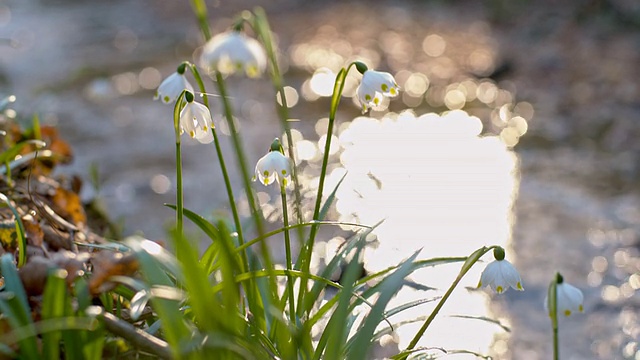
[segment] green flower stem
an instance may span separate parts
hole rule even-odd
[[[246,156],[243,149],[239,134],[234,124],[232,108],[228,97],[224,80],[220,72],[216,72],[216,82],[223,104],[225,115],[236,153],[238,162],[241,172],[243,182],[250,211],[256,227],[257,232],[260,236],[265,232],[261,214],[258,209],[251,186],[252,181],[247,166]],[[273,263],[269,255],[268,249],[264,243],[261,248],[264,258],[266,267],[271,268]]]
[[[549,286],[548,292],[548,296],[549,302],[548,307],[552,325],[553,343],[553,348],[554,360],[559,360],[560,356],[559,355],[558,317],[557,316],[557,289],[558,275],[557,272]]]
[[[179,239],[182,239],[183,235],[183,221],[184,213],[183,194],[182,171],[181,149],[180,118],[180,112],[182,108],[184,100],[184,90],[177,100],[174,109],[173,115],[175,136],[176,156],[176,229]],[[179,250],[179,246],[175,248],[176,254]]]
[[[408,346],[403,352],[405,355],[400,359],[406,359],[410,353],[415,347],[437,315],[447,300],[464,276],[479,259],[487,252],[497,247],[498,246],[493,246],[489,247],[483,247],[477,250],[469,256],[463,265],[458,275],[429,316],[425,321]]]
[[[227,97],[223,79],[220,73],[216,73],[217,82],[216,82],[222,98],[225,113],[239,160],[250,210],[256,225],[257,233],[261,236],[264,232],[261,215],[257,211],[256,204],[254,200],[245,159],[233,121],[231,107]],[[228,175],[219,143],[217,132],[212,128],[216,149],[225,181],[227,192],[234,218],[235,225],[238,236],[240,247],[244,242],[244,237],[242,234],[242,228]],[[212,37],[207,20],[207,14],[205,0],[192,0],[193,8],[197,18],[199,26],[206,42]],[[259,301],[257,285],[252,279],[245,287],[249,301],[249,306],[259,322],[264,317],[261,313]],[[269,251],[265,242],[261,242],[262,256],[266,267],[272,271],[273,267]],[[270,276],[271,282],[270,287],[272,300],[276,298],[277,294],[277,289],[275,275]],[[202,80],[194,66],[190,67],[203,94],[206,94]],[[246,250],[242,250],[242,260],[244,269],[249,270],[249,264]],[[205,95],[205,105],[209,108],[207,96]]]
[[[247,242],[243,245],[236,248],[235,251],[241,251],[251,246],[272,236],[290,229],[296,229],[299,227],[310,227],[317,223],[319,225],[329,225],[338,226],[343,225],[347,226],[358,227],[366,229],[370,229],[373,227],[365,225],[356,223],[345,222],[331,221],[320,221],[316,222],[309,222],[291,225],[284,227],[268,232],[263,235],[257,237]]]
[[[242,226],[236,204],[225,160],[221,149],[218,135],[214,125],[211,130],[213,135],[216,152],[220,165],[231,210],[238,239],[240,245],[244,245],[244,238],[242,228]],[[210,111],[210,107],[208,99],[206,95],[206,89],[202,79],[195,65],[187,62],[189,68],[193,75],[198,85],[200,91],[203,95],[203,103]],[[245,271],[249,271],[247,255],[245,251],[242,254],[243,267]]]
[[[314,221],[323,220],[319,218],[323,195],[323,191],[326,175],[329,157],[331,141],[337,109],[340,102],[344,87],[346,77],[351,67],[356,64],[352,63],[346,69],[344,68],[337,74],[332,96],[326,139],[320,176],[313,216]],[[301,249],[301,270],[304,274],[309,272],[311,257],[316,235],[318,230],[318,224],[314,224],[311,228],[309,238],[306,244]],[[299,300],[299,311],[302,307],[302,301],[307,289],[307,279],[303,278],[300,283]]]
[[[281,182],[280,187],[283,211],[283,225],[285,229],[284,234],[285,241],[286,261],[286,268],[288,271],[292,270],[292,262],[291,249],[290,236],[288,228],[289,224],[287,206],[287,200],[285,184]],[[293,281],[293,277],[287,272],[287,290],[289,294],[289,299],[288,303],[291,323],[294,325],[296,324],[295,317],[296,317],[294,296]]]
[[[206,40],[210,39],[211,37],[210,29],[209,29],[207,17],[207,10],[205,2],[202,0],[191,0],[192,9],[197,18],[198,24]]]
[[[287,100],[284,91],[284,81],[279,69],[276,53],[273,44],[270,28],[265,14],[263,9],[258,7],[254,10],[255,16],[254,29],[264,44],[267,55],[269,59],[271,78],[274,87],[277,94],[280,94],[281,104],[276,103],[276,107],[283,130],[284,129],[288,145],[288,155],[293,164],[292,169],[292,176],[294,187],[296,218],[298,223],[304,222],[302,211],[302,203],[300,191],[300,185],[297,172],[295,144],[294,143],[289,122],[289,116]],[[297,229],[300,242],[302,243],[304,236],[304,229],[300,227]]]

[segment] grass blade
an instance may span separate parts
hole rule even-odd
[[[196,213],[192,211],[185,208],[184,211],[184,215],[203,231],[212,241],[216,241],[220,239],[219,232],[217,228],[203,217]],[[175,210],[177,206],[170,204],[166,204],[164,205]]]
[[[50,271],[44,290],[42,302],[42,319],[45,320],[64,317],[67,298],[66,281],[67,271],[60,269]],[[53,331],[42,335],[43,351],[43,357],[46,359],[56,360],[60,359],[60,342],[63,334],[59,331]]]
[[[374,307],[366,317],[363,325],[356,334],[353,339],[353,343],[347,350],[347,359],[366,359],[371,342],[375,329],[384,317],[384,311],[388,303],[404,284],[405,279],[411,271],[412,267],[411,265],[420,252],[418,251],[406,260],[390,275],[383,280],[380,285],[380,295],[376,302]]]

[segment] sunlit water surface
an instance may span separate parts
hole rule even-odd
[[[513,220],[512,207],[518,189],[517,156],[496,136],[481,136],[483,122],[461,110],[454,110],[441,115],[433,113],[417,115],[410,111],[390,113],[379,119],[362,116],[340,126],[332,151],[339,160],[339,166],[333,169],[327,179],[326,189],[332,189],[341,178],[346,176],[336,195],[336,207],[340,221],[372,225],[384,220],[373,232],[378,238],[365,252],[365,269],[374,272],[397,264],[421,248],[419,259],[468,255],[483,245],[500,245],[507,248],[507,259],[512,255],[509,251]],[[500,326],[482,320],[453,317],[449,315],[464,315],[480,317],[493,317],[486,307],[489,298],[484,291],[467,290],[476,287],[483,264],[477,264],[465,277],[418,345],[427,347],[436,345],[447,350],[468,350],[484,354],[489,353],[495,335],[504,331]],[[388,309],[416,300],[441,296],[456,277],[461,265],[457,263],[422,270],[409,276],[412,282],[439,289],[434,291],[417,290],[405,285],[390,303]],[[382,338],[381,343],[404,349],[435,305],[433,301],[393,316],[390,320],[393,324],[417,318],[423,320],[395,328],[395,332]],[[328,243],[327,254],[339,243],[339,239]],[[491,253],[482,258],[487,262],[493,260]],[[460,358],[475,356],[461,353]]]

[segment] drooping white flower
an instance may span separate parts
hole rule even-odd
[[[159,99],[165,104],[174,103],[183,91],[183,90],[187,90],[193,93],[194,91],[192,86],[185,77],[184,73],[174,72],[165,79],[160,85],[157,90],[155,95],[154,100]]]
[[[556,305],[558,314],[563,314],[567,317],[576,312],[584,312],[583,302],[584,298],[582,291],[576,287],[565,282],[559,282],[556,287],[557,297],[557,303]],[[549,312],[549,299],[547,295],[544,302],[545,311]]]
[[[242,33],[237,31],[229,31],[217,35],[210,39],[204,46],[200,59],[200,65],[210,72],[218,71],[224,74],[232,74],[239,70],[243,70],[251,78],[259,77],[264,72],[267,62],[266,54],[262,46],[257,40],[248,37]]]
[[[387,72],[381,72],[373,70],[364,71],[361,83],[356,91],[357,97],[362,107],[363,113],[372,108],[380,107],[383,97],[394,97],[398,95],[400,89],[392,75]]]
[[[202,143],[210,143],[213,139],[213,135],[211,131],[213,127],[213,123],[210,111],[207,107],[199,103],[193,101],[187,103],[180,113],[180,134],[186,132],[190,137],[195,139]]]
[[[255,169],[255,175],[254,180],[259,179],[266,187],[277,180],[277,181],[285,186],[290,183],[291,171],[291,160],[280,151],[280,143],[277,138],[274,142],[277,146],[272,145],[271,150],[257,162]]]
[[[507,290],[509,286],[517,290],[523,291],[522,282],[519,273],[511,263],[503,258],[502,260],[496,260],[489,264],[487,266],[482,273],[478,288],[486,286],[490,286],[493,290],[499,294]]]

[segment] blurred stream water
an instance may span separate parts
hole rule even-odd
[[[422,247],[421,257],[463,256],[483,245],[498,244],[507,247],[507,258],[520,269],[526,292],[509,291],[499,297],[460,288],[421,344],[488,353],[499,359],[549,359],[551,350],[549,323],[542,306],[547,285],[556,270],[585,292],[585,313],[561,321],[561,350],[565,359],[640,359],[640,239],[640,202],[637,185],[640,126],[624,119],[640,119],[640,36],[635,28],[617,32],[595,14],[595,26],[587,29],[574,25],[576,9],[568,5],[555,7],[550,18],[543,5],[505,14],[502,22],[491,22],[498,10],[464,2],[375,2],[373,9],[364,2],[319,3],[282,0],[263,3],[282,50],[282,56],[304,184],[313,191],[326,134],[327,96],[336,71],[348,61],[359,59],[394,74],[404,91],[388,108],[362,117],[351,99],[358,76],[350,76],[338,117],[328,189],[346,173],[332,217],[370,225],[384,219],[366,256],[366,270],[373,271],[392,265]],[[158,83],[202,44],[187,2],[122,0],[100,4],[80,1],[23,0],[0,3],[0,38],[10,39],[12,46],[0,47],[0,93],[17,95],[15,110],[22,115],[38,112],[45,123],[56,124],[75,150],[76,160],[65,172],[87,178],[91,163],[98,167],[103,181],[98,195],[85,180],[83,198],[102,197],[113,217],[124,220],[126,234],[140,231],[152,239],[162,240],[175,214],[162,203],[174,203],[174,144],[170,107],[151,100]],[[228,81],[249,160],[257,160],[281,131],[273,108],[274,93],[267,80],[253,81],[233,77]],[[213,149],[184,140],[185,205],[200,214],[227,215],[225,193]],[[211,14],[215,31],[223,31],[237,12],[260,2],[212,2]],[[426,270],[411,277],[415,282],[443,289],[453,280],[459,266]],[[350,229],[322,232],[324,239],[314,260],[318,263],[331,254]],[[279,212],[276,192],[256,185],[266,216],[277,226]],[[387,348],[405,347],[416,327],[407,326],[382,341]],[[449,314],[495,317],[513,330],[508,334],[494,324],[445,316]],[[398,303],[439,294],[405,289],[394,300]],[[475,288],[482,264],[467,275],[462,285]],[[409,318],[428,314],[428,304],[404,315]],[[223,150],[233,165],[228,137],[223,137]],[[232,183],[240,184],[237,172],[231,165]],[[216,125],[228,134],[218,113]],[[274,238],[274,253],[283,246]]]

